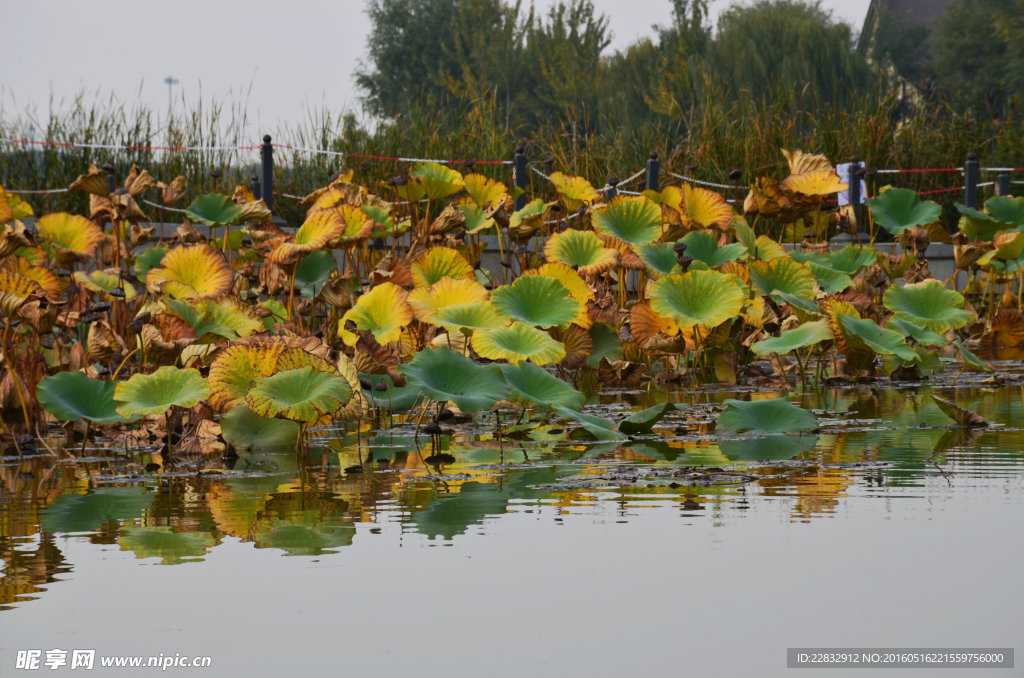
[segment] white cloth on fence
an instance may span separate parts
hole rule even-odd
[[[836,171],[841,181],[849,185],[851,177],[851,167],[853,163],[841,163],[836,166]],[[839,206],[849,205],[850,201],[850,194],[849,189],[839,192],[837,196]],[[866,186],[865,182],[862,178],[860,181],[860,190],[859,195],[861,204],[865,203],[866,191]],[[857,165],[859,169],[865,167],[864,162],[859,162]]]

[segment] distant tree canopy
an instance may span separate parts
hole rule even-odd
[[[1024,0],[953,0],[928,43],[929,29],[893,13],[885,13],[874,36],[874,64],[855,51],[850,26],[836,21],[818,4],[795,0],[761,0],[724,11],[714,32],[708,22],[708,0],[672,0],[672,24],[652,27],[652,34],[613,54],[604,54],[614,29],[589,0],[559,0],[543,15],[506,0],[368,0],[367,9],[371,22],[367,59],[356,76],[370,111],[390,122],[425,110],[449,116],[456,127],[470,111],[484,104],[504,129],[529,131],[539,125],[553,125],[572,135],[647,125],[682,126],[713,99],[715,103],[793,97],[802,106],[846,106],[878,88],[880,65],[888,64],[913,82],[929,84],[923,90],[943,93],[966,106],[1003,107],[1024,81]]]

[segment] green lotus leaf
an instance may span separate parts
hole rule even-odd
[[[977,259],[976,263],[986,270],[995,270],[1007,275],[1014,275],[1024,267],[1024,232],[1014,232],[1000,233],[992,239],[995,249],[987,252]]]
[[[776,291],[813,300],[815,280],[808,267],[788,257],[780,257],[767,261],[755,261],[750,264],[750,279],[752,288],[761,295],[770,296]]]
[[[974,353],[963,346],[962,342],[957,341],[955,344],[960,355],[964,363],[965,367],[973,371],[985,372],[990,373],[994,371],[990,365]]]
[[[427,197],[431,200],[439,200],[447,197],[457,192],[463,188],[465,183],[461,174],[450,168],[435,162],[423,162],[417,164],[409,174],[418,181],[425,191]]]
[[[471,330],[486,330],[504,326],[508,324],[509,320],[500,316],[493,307],[490,301],[479,301],[468,304],[447,306],[440,309],[431,316],[429,322],[452,332],[464,329]]]
[[[411,361],[399,366],[399,372],[407,378],[409,386],[419,387],[429,398],[439,402],[452,401],[464,412],[470,413],[489,408],[508,395],[508,387],[497,365],[481,365],[445,347],[436,349],[420,351]]]
[[[306,255],[297,265],[295,269],[295,283],[300,289],[307,286],[315,287],[325,282],[332,273],[337,270],[338,266],[333,254],[329,251],[317,250]],[[316,293],[311,292],[310,296]]]
[[[805,264],[811,261],[824,266],[831,266],[831,261],[828,254],[822,252],[794,250],[788,254],[791,258],[800,263]]]
[[[263,309],[267,312],[261,319],[267,332],[273,332],[275,324],[281,324],[287,322],[289,316],[286,307],[280,302],[272,298],[260,301],[257,306]]]
[[[669,402],[664,402],[634,413],[619,422],[618,430],[625,434],[632,435],[642,433],[649,433],[654,425],[669,413],[685,408],[685,406]]]
[[[623,359],[623,345],[616,332],[612,327],[604,323],[595,323],[589,331],[593,347],[591,352],[586,361],[586,365],[591,368],[597,369],[604,358],[610,361]]]
[[[406,412],[412,409],[419,401],[422,395],[420,390],[414,386],[406,386],[400,387],[396,386],[388,375],[382,374],[359,373],[360,379],[366,381],[370,384],[370,388],[363,391],[365,399],[374,407],[381,407],[393,412]],[[383,390],[379,390],[378,384],[384,384]]]
[[[732,435],[745,433],[762,434],[774,434],[812,431],[818,427],[817,419],[813,413],[796,406],[784,398],[762,400],[746,401],[728,399],[723,402],[725,408],[719,416],[717,423],[716,431]]]
[[[262,450],[277,451],[294,450],[299,436],[299,427],[296,422],[284,419],[262,417],[252,412],[248,407],[243,405],[230,408],[220,419],[223,439],[240,450]]]
[[[199,196],[185,209],[185,214],[190,221],[204,224],[211,227],[235,223],[241,213],[241,207],[226,195],[212,193]]]
[[[509,231],[521,239],[527,237],[540,229],[550,206],[538,198],[528,203],[511,215],[509,223]]]
[[[585,430],[591,434],[597,440],[621,440],[626,437],[617,430],[615,423],[608,419],[563,406],[555,405],[552,410],[563,418],[575,421]]]
[[[694,231],[681,238],[681,242],[686,244],[685,256],[704,262],[711,268],[716,268],[725,263],[746,257],[748,253],[746,246],[739,242],[732,243],[720,247],[716,238],[704,231]]]
[[[805,265],[812,274],[820,287],[826,292],[832,294],[836,294],[854,285],[853,281],[848,274],[817,263],[813,261],[809,261]]]
[[[93,489],[87,494],[60,494],[40,512],[40,526],[48,533],[82,533],[95,532],[104,524],[119,521],[134,521],[143,516],[150,507],[156,494],[145,487],[139,486],[128,487],[101,487]]]
[[[578,269],[581,275],[597,274],[609,270],[618,262],[618,254],[616,250],[605,246],[599,237],[592,231],[583,231],[568,229],[549,238],[544,247],[545,259],[550,262],[559,262]]]
[[[465,232],[471,234],[476,234],[491,231],[496,228],[496,223],[481,207],[475,205],[461,205],[457,208],[461,211],[465,224]]]
[[[163,258],[169,250],[167,247],[159,246],[152,246],[142,251],[135,257],[134,268],[136,276],[140,281],[145,281],[149,269],[160,267]]]
[[[563,406],[578,410],[584,403],[584,395],[568,384],[537,365],[524,361],[517,364],[500,365],[500,369],[511,390],[512,399],[547,408]]]
[[[1012,224],[1019,228],[1024,227],[1024,196],[1019,197],[1003,196],[994,196],[985,202],[985,208],[987,212],[997,219],[1005,223]]]
[[[654,283],[651,293],[651,306],[658,315],[674,320],[683,330],[700,324],[711,328],[737,316],[742,309],[746,296],[745,289],[730,275],[713,271],[689,271],[683,274],[665,276]]]
[[[945,338],[940,334],[934,332],[904,317],[894,316],[887,321],[886,328],[902,333],[905,337],[913,339],[922,345],[929,346],[944,346],[946,342]]]
[[[957,329],[974,319],[974,314],[964,308],[965,304],[963,296],[934,279],[917,283],[890,287],[883,296],[884,306],[899,317],[910,321],[934,332],[943,333],[951,329]]]
[[[110,269],[113,273],[97,269],[87,274],[81,271],[74,272],[73,278],[78,285],[93,292],[102,293],[105,299],[110,301],[113,297],[109,293],[116,288],[121,288],[124,293],[123,300],[130,301],[136,298],[137,292],[135,288],[131,283],[121,280],[115,269]]]
[[[881,327],[871,319],[860,319],[851,315],[839,314],[838,318],[842,326],[848,334],[847,338],[856,337],[874,353],[883,355],[890,354],[895,355],[903,360],[916,361],[918,356],[906,343],[904,335],[898,332]]]
[[[472,342],[473,347],[480,356],[492,360],[505,360],[513,364],[527,361],[540,365],[558,362],[565,357],[565,346],[542,330],[522,322],[515,322],[510,326],[476,331],[473,335]]]
[[[499,287],[492,292],[491,302],[497,313],[543,328],[551,327],[566,328],[578,314],[580,302],[573,298],[568,288],[558,280],[547,276],[531,275],[519,277],[511,285]]]
[[[199,338],[199,343],[215,342],[222,338],[229,340],[235,340],[263,330],[265,326],[249,309],[230,296],[215,300],[205,299],[198,302],[186,300],[165,300],[164,303],[170,312],[191,325]]]
[[[598,233],[616,238],[631,244],[649,243],[658,239],[662,233],[662,217],[661,208],[654,202],[643,196],[619,196],[606,206],[595,210],[592,215],[592,221],[594,228]]]
[[[863,269],[873,265],[877,259],[877,254],[873,246],[849,244],[842,249],[828,254],[828,262],[824,264],[835,270],[851,276],[855,275]]]
[[[651,243],[643,243],[634,247],[635,251],[647,268],[647,273],[653,280],[665,275],[678,274],[682,272],[672,243],[655,244]]]
[[[800,435],[772,434],[770,435],[748,438],[728,439],[724,438],[717,441],[719,449],[728,461],[760,461],[783,460],[791,459],[802,453],[813,450],[818,440],[818,435]]]
[[[92,378],[81,372],[62,372],[55,375],[44,377],[37,386],[36,395],[38,402],[51,414],[62,421],[74,421],[84,419],[101,424],[109,424],[125,422],[125,418],[118,414],[114,394],[116,382]]]
[[[776,292],[770,296],[775,301],[780,304],[785,304],[793,308],[795,312],[807,315],[812,315],[821,316],[822,312],[815,302],[810,299],[789,294],[782,292]]]
[[[929,200],[921,201],[917,192],[910,189],[889,187],[867,202],[875,223],[881,226],[893,235],[917,226],[925,226],[934,222],[941,216],[942,208],[938,203]]]
[[[259,416],[283,418],[300,423],[308,424],[336,413],[346,405],[354,394],[347,380],[340,376],[306,366],[281,371],[268,377],[256,378],[246,397],[246,403],[253,412]]]
[[[213,548],[217,543],[213,535],[207,532],[199,532],[181,531],[177,528],[169,526],[152,526],[148,527],[122,527],[119,532],[118,543],[122,550],[134,552],[137,558],[160,558],[163,564],[169,565],[201,560],[208,550]]]
[[[114,393],[114,399],[117,403],[117,412],[122,416],[129,419],[150,415],[163,415],[172,407],[191,407],[210,396],[210,389],[198,370],[190,368],[185,369],[164,365],[151,374],[137,373],[126,381],[117,383]]]
[[[783,355],[795,350],[815,345],[824,341],[829,341],[834,338],[827,320],[819,320],[806,322],[799,326],[781,333],[778,337],[773,337],[754,343],[750,349],[757,355],[768,355],[774,353]]]

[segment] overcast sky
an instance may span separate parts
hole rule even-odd
[[[0,106],[5,117],[33,106],[44,119],[51,95],[58,101],[83,90],[113,95],[126,104],[142,103],[166,112],[168,97],[167,75],[180,81],[172,88],[177,107],[183,95],[190,103],[198,98],[247,103],[248,117],[256,134],[277,122],[298,122],[307,110],[324,104],[334,111],[359,108],[352,73],[365,54],[365,37],[370,29],[364,0],[177,0],[170,2],[140,0],[0,0],[0,14],[5,18],[4,45],[6,64],[0,73]],[[670,21],[671,0],[593,0],[597,10],[609,16],[613,39],[610,50],[622,49],[641,36],[654,34],[650,26]],[[870,0],[822,0],[822,6],[859,31]],[[713,0],[712,19],[733,3],[728,0]],[[534,0],[538,12],[544,12],[555,0]]]

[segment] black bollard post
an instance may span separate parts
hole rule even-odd
[[[967,207],[976,208],[977,204],[977,185],[978,181],[979,165],[975,152],[968,152],[964,168],[965,183],[964,188],[964,202]]]
[[[270,135],[265,135],[261,147],[261,192],[262,198],[267,207],[273,214],[273,148]]]
[[[659,191],[659,180],[658,176],[659,170],[659,156],[656,151],[652,151],[649,155],[646,172],[646,189],[654,191]]]
[[[1002,172],[997,175],[996,186],[996,193],[1000,196],[1006,196],[1010,195],[1009,173]]]
[[[516,199],[514,206],[516,210],[522,209],[526,204],[528,200],[527,189],[527,160],[525,152],[525,145],[519,145],[515,150],[513,161],[515,185],[523,190],[523,194]]]

